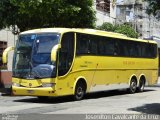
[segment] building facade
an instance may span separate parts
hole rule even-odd
[[[0,55],[0,59],[3,59],[1,58],[2,56],[3,51],[6,47],[11,46],[15,46],[15,44],[17,37],[16,35],[12,34],[11,30],[10,30],[6,28],[7,29],[0,30],[0,46],[1,44],[0,48],[1,46],[0,50],[1,48]],[[8,60],[7,69],[10,71],[12,71],[12,65],[13,51],[11,51],[8,56],[9,62]]]
[[[97,19],[96,24],[97,26],[101,25],[105,22],[109,22],[110,23],[115,24],[116,18],[116,6],[114,0],[94,0],[94,6],[93,6],[96,12],[96,17]]]
[[[139,38],[146,39],[144,38],[156,37],[160,38],[160,21],[158,21],[158,19],[152,15],[148,15],[146,12],[146,11],[148,4],[142,0],[123,0],[123,2],[119,3],[116,8],[117,8],[116,17],[116,23],[119,24],[127,23],[131,24],[134,29],[138,32],[139,36]]]

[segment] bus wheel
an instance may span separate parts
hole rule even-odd
[[[130,93],[132,94],[136,92],[137,88],[137,82],[135,78],[132,78],[130,82],[129,94]]]
[[[139,92],[143,92],[144,90],[145,84],[145,80],[144,79],[140,79],[139,84],[137,91]]]
[[[82,82],[78,82],[76,86],[74,96],[73,95],[74,99],[75,100],[80,100],[84,97],[85,93],[85,86]]]

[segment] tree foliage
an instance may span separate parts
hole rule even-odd
[[[114,27],[111,23],[106,22],[104,23],[100,26],[97,26],[97,29],[101,30],[110,31],[112,31],[110,32],[114,31],[115,28]]]
[[[110,23],[104,22],[106,23],[104,23],[100,26],[97,27],[97,29],[101,30],[114,32],[123,34],[129,37],[136,38],[138,38],[138,33],[136,32],[135,31],[131,26],[127,24],[117,25],[113,25]]]
[[[147,13],[149,14],[153,14],[155,17],[158,13],[159,10],[160,12],[160,0],[144,0],[148,2],[149,6],[147,8]]]
[[[94,11],[92,7],[93,1],[91,0],[0,0],[0,29],[11,26],[17,25],[20,30],[21,31],[22,31],[35,28],[48,27],[70,27],[89,28],[93,28],[95,23],[95,15]]]

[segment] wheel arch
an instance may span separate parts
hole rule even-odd
[[[82,82],[85,86],[85,91],[87,91],[87,85],[86,78],[82,76],[79,76],[75,81],[73,87],[73,94],[74,94],[76,86],[78,82]]]
[[[138,85],[138,83],[137,76],[134,74],[130,76],[128,84],[130,87],[130,83],[133,77],[134,79],[135,77],[135,79],[137,83],[137,87]]]
[[[146,82],[147,83],[145,74],[141,74],[139,77],[138,84],[139,85],[141,79],[143,79],[145,83],[146,86]]]

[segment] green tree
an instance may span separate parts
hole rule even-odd
[[[115,28],[114,27],[111,23],[106,22],[104,23],[100,26],[97,27],[97,29],[107,31],[114,31]]]
[[[147,13],[149,14],[153,14],[155,17],[158,13],[159,10],[160,12],[160,0],[144,0],[148,2],[149,6],[147,8]]]
[[[110,23],[104,22],[106,23],[104,23],[100,26],[97,27],[97,29],[102,30],[114,32],[123,34],[129,37],[136,38],[138,38],[138,33],[136,32],[135,31],[130,25],[125,23],[126,24],[118,25],[113,25]]]
[[[22,31],[35,28],[48,27],[70,27],[89,28],[93,28],[95,25],[95,13],[92,7],[93,1],[91,0],[0,0],[0,29],[11,26],[13,26],[17,25],[20,30],[21,31]]]
[[[114,31],[115,32],[123,34],[129,37],[136,38],[138,38],[138,33],[136,32],[135,31],[130,25],[126,25],[124,24],[122,25],[117,25]]]

